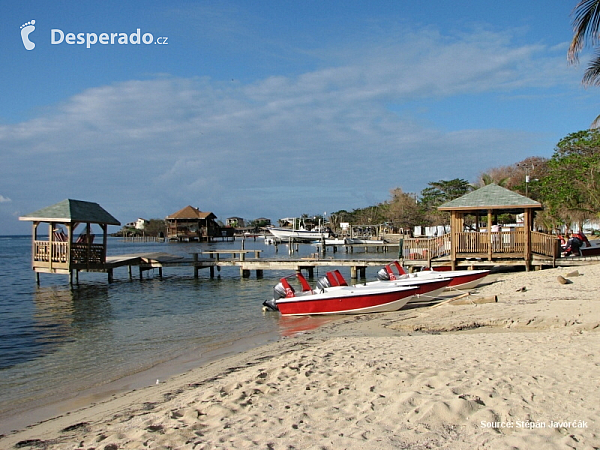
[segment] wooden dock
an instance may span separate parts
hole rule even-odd
[[[133,268],[137,266],[139,278],[143,280],[143,272],[150,270],[158,270],[158,275],[162,278],[164,268],[185,266],[193,268],[193,278],[198,278],[200,269],[208,269],[212,279],[215,275],[215,268],[228,267],[238,267],[242,278],[249,278],[253,270],[258,278],[262,278],[264,271],[269,270],[284,270],[300,272],[305,272],[309,277],[313,277],[315,268],[326,267],[349,267],[351,280],[365,277],[367,267],[381,267],[390,263],[391,258],[369,258],[337,259],[330,257],[322,257],[315,253],[313,257],[294,258],[290,257],[260,258],[261,250],[241,250],[223,250],[192,253],[187,257],[160,252],[107,256],[106,261],[103,265],[83,271],[108,273],[108,282],[113,282],[113,272],[116,268],[128,267],[129,278],[133,279]],[[557,266],[577,266],[600,262],[600,256],[563,258],[557,261]],[[498,260],[493,263],[485,260],[474,260],[464,264],[465,268],[481,268],[502,265]],[[415,268],[415,261],[404,260],[403,263],[411,269]],[[78,282],[78,271],[74,269],[74,281]],[[255,257],[247,257],[250,253]]]
[[[143,278],[144,271],[158,269],[159,277],[163,276],[163,268],[182,266],[188,266],[193,268],[194,277],[197,278],[201,269],[208,269],[212,278],[215,274],[214,269],[222,267],[239,267],[241,277],[248,278],[253,270],[260,279],[265,270],[278,270],[305,271],[311,278],[314,274],[314,269],[320,267],[349,267],[353,279],[365,276],[366,267],[382,266],[390,262],[390,258],[340,259],[312,257],[306,258],[260,258],[260,250],[220,250],[206,252],[190,253],[190,258],[161,252],[108,256],[104,269],[94,271],[108,272],[110,282],[113,276],[113,270],[119,267],[128,266],[130,279],[133,277],[133,268],[137,267],[139,271],[139,277]],[[253,254],[254,258],[249,258],[247,254]],[[208,258],[200,256],[208,254]]]

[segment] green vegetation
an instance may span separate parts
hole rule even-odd
[[[463,179],[441,180],[428,183],[428,187],[418,193],[406,193],[399,187],[392,190],[390,199],[377,205],[351,211],[341,210],[331,215],[332,228],[338,228],[340,222],[349,222],[353,224],[384,224],[391,228],[400,229],[411,229],[417,225],[427,226],[446,225],[450,222],[448,214],[437,210],[438,206],[490,183],[495,183],[542,203],[544,210],[538,213],[536,219],[536,226],[550,231],[557,227],[577,223],[581,226],[584,220],[600,218],[600,130],[585,130],[568,135],[557,144],[552,158],[530,157],[509,166],[492,168],[480,175],[476,183],[472,184]]]

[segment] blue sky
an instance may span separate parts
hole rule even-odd
[[[392,188],[419,193],[429,182],[460,177],[474,183],[489,168],[516,163],[530,156],[551,156],[558,140],[570,133],[587,128],[599,112],[600,89],[581,87],[586,54],[578,67],[567,65],[566,52],[571,36],[570,14],[577,1],[354,1],[177,1],[3,2],[0,15],[0,234],[29,233],[29,224],[17,221],[19,216],[68,198],[98,202],[124,224],[137,218],[162,218],[188,205],[215,213],[223,222],[229,216],[277,218],[360,208],[388,200]],[[115,43],[76,44],[78,32],[85,40],[116,32]],[[138,33],[152,44],[118,44],[118,36]],[[26,36],[36,47],[27,51],[20,28],[34,19],[34,29]],[[61,35],[75,34],[75,44],[55,43]]]

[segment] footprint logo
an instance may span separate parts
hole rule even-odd
[[[26,50],[33,50],[36,44],[29,40],[29,36],[35,29],[35,20],[31,20],[31,21],[21,25],[21,35],[24,46]]]

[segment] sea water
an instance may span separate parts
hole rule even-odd
[[[211,280],[208,269],[201,270],[198,279],[193,278],[193,267],[166,267],[160,279],[157,270],[145,272],[141,281],[135,266],[131,280],[126,267],[116,269],[113,282],[109,284],[105,273],[80,273],[78,285],[69,286],[67,275],[40,274],[40,285],[36,284],[31,265],[31,236],[0,236],[0,433],[8,432],[15,425],[24,426],[23,418],[15,423],[14,416],[90,392],[112,391],[116,387],[133,388],[155,383],[157,376],[169,376],[183,371],[217,356],[273,341],[303,329],[318,326],[324,319],[282,317],[277,313],[264,313],[261,307],[263,300],[272,297],[272,287],[281,276],[290,275],[285,271],[264,271],[264,278],[241,278],[238,267],[221,268]],[[109,238],[108,255],[150,252],[164,252],[190,258],[190,253],[215,250],[259,249],[262,257],[289,257],[288,245],[280,245],[277,250],[262,239],[211,243],[129,243],[117,238]],[[319,250],[313,245],[299,245],[294,257],[302,257]],[[338,252],[335,258],[345,258],[353,256]],[[133,377],[136,382],[117,383]],[[32,414],[31,420],[42,419]]]

